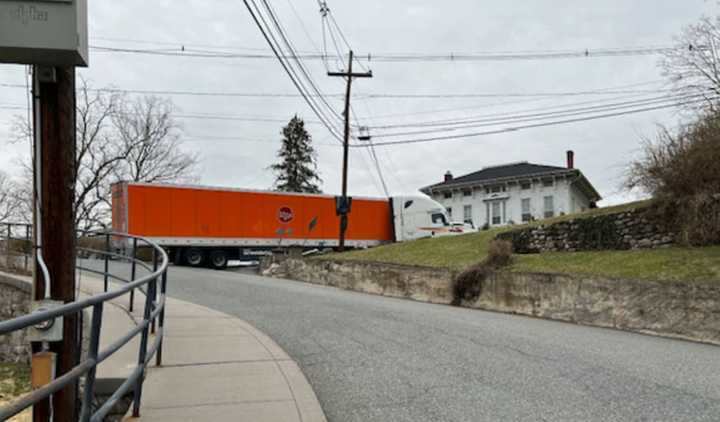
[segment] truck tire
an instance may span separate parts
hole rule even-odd
[[[212,268],[217,270],[226,269],[228,262],[228,258],[227,253],[223,250],[214,250],[210,255],[210,264]]]
[[[204,255],[202,250],[197,248],[188,248],[184,253],[184,260],[186,264],[193,267],[197,267],[203,264],[204,259]]]

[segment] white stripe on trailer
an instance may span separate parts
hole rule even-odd
[[[275,238],[271,239],[267,238],[217,238],[209,237],[205,238],[191,237],[157,237],[147,236],[145,237],[163,246],[194,246],[198,247],[207,246],[237,246],[276,247],[296,246],[313,247],[329,247],[338,246],[338,239],[301,239]],[[377,240],[346,240],[346,245],[352,247],[371,247],[380,245],[388,242]]]

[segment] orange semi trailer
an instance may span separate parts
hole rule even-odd
[[[151,239],[167,249],[176,264],[224,268],[229,260],[254,260],[279,248],[296,247],[307,249],[330,248],[338,245],[339,217],[336,212],[336,197],[331,196],[212,187],[133,183],[122,182],[114,185],[112,191],[112,224],[114,230]],[[346,235],[346,246],[358,248],[424,237],[447,231],[448,221],[444,208],[438,203],[425,196],[382,198],[353,198]]]

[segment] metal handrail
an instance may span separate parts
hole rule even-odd
[[[0,409],[0,420],[4,420],[13,416],[27,408],[44,400],[54,393],[85,376],[85,388],[80,417],[80,421],[101,421],[118,401],[134,386],[133,409],[133,416],[138,418],[140,407],[143,383],[147,366],[154,356],[158,367],[162,364],[162,345],[166,296],[168,259],[167,253],[159,246],[148,239],[115,232],[92,232],[91,235],[105,236],[108,245],[110,237],[118,237],[132,240],[133,248],[133,257],[126,257],[132,265],[132,275],[130,280],[114,277],[126,283],[115,290],[108,291],[108,256],[118,254],[108,251],[93,251],[98,253],[105,252],[105,274],[104,292],[89,298],[68,303],[57,308],[37,312],[0,323],[0,336],[60,317],[77,313],[87,308],[93,308],[90,336],[90,345],[87,357],[72,369],[44,386],[29,393],[18,400]],[[103,305],[107,302],[130,292],[131,299],[135,289],[140,289],[146,285],[145,302],[142,321],[129,332],[103,350],[99,350],[99,341],[102,324]],[[92,408],[95,380],[97,366],[137,336],[141,335],[137,364],[125,381],[105,403],[93,413]],[[153,269],[142,263],[151,273],[135,280],[135,265],[140,262],[135,256],[138,242],[142,242],[153,249]],[[148,348],[149,330],[155,331],[156,320],[159,327],[152,345]]]

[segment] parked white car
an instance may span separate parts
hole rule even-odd
[[[467,222],[462,222],[454,221],[450,223],[449,232],[453,234],[460,234],[477,232],[478,230],[473,223]]]

